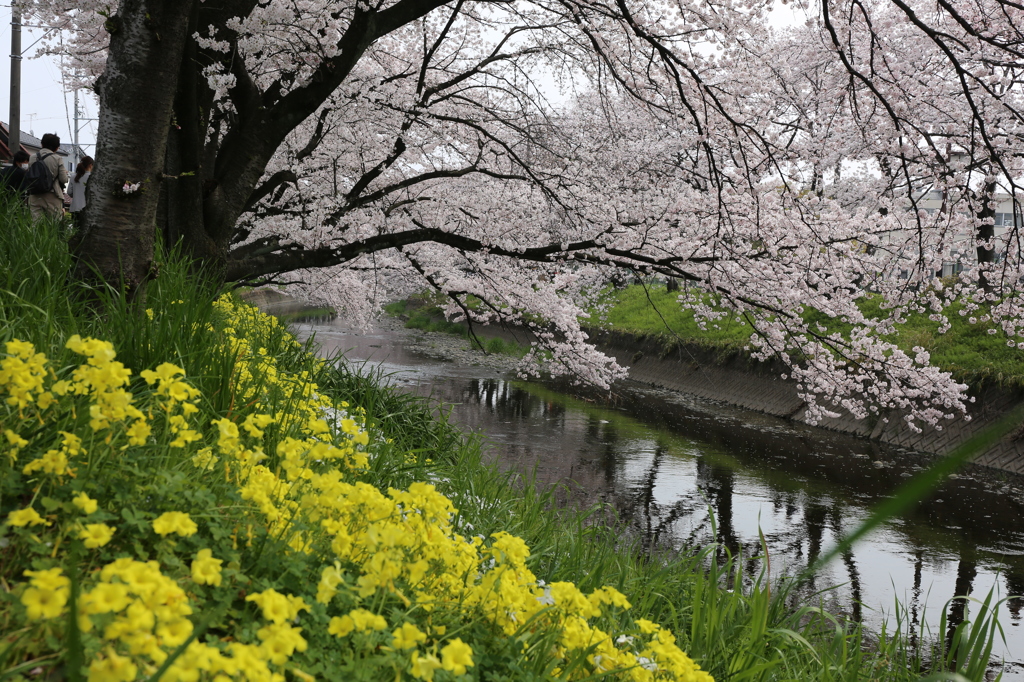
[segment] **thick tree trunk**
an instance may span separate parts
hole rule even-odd
[[[983,204],[977,216],[983,222],[979,227],[975,236],[978,241],[991,242],[995,236],[994,226],[991,222],[995,214],[995,199],[996,183],[990,182],[985,185],[981,199]],[[976,248],[977,257],[979,265],[995,263],[996,250],[990,246],[979,244]],[[982,272],[979,283],[986,293],[991,293],[994,289],[990,273]]]
[[[226,245],[217,245],[206,232],[203,218],[204,187],[211,177],[215,159],[216,145],[206,140],[210,113],[213,105],[212,93],[200,71],[205,59],[201,58],[197,44],[190,39],[185,46],[173,107],[172,123],[167,143],[165,193],[167,197],[164,234],[166,244],[171,247],[181,240],[187,254],[206,264],[223,262]],[[192,35],[198,30],[201,8],[197,6],[190,20],[188,34]]]
[[[95,170],[89,182],[83,232],[78,249],[81,259],[77,276],[88,279],[95,272],[111,281],[122,279],[131,294],[148,278],[152,262],[157,210],[160,196],[174,98],[185,45],[188,40],[189,18],[198,0],[122,0],[117,11],[106,23],[111,39],[106,69],[97,85],[100,107]],[[126,195],[120,190],[127,183],[141,183],[138,190]]]

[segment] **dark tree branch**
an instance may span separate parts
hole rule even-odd
[[[242,212],[251,212],[261,200],[272,193],[279,187],[289,184],[297,186],[298,178],[293,170],[282,170],[275,173],[260,186],[253,191],[247,204],[244,208]]]

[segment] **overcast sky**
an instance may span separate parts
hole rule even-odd
[[[57,133],[63,142],[72,142],[73,93],[64,91],[58,61],[49,57],[34,58],[38,44],[29,48],[42,34],[43,30],[32,28],[22,28],[22,45],[25,55],[22,64],[21,129],[39,138],[45,133]],[[3,58],[0,68],[0,120],[9,124],[10,114],[11,10],[9,4],[0,5],[0,54]],[[86,154],[93,155],[96,132],[96,121],[89,121],[80,127],[79,140]],[[97,102],[90,91],[81,90],[79,107],[81,118],[97,118]]]

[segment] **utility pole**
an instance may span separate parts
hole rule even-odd
[[[74,117],[72,133],[73,143],[74,168],[77,168],[81,158],[79,138],[80,130],[90,121],[95,121],[99,119],[95,118],[87,118],[82,116],[82,111],[80,105],[79,92],[79,88],[75,86],[74,93]]]
[[[79,118],[80,114],[79,107],[79,91],[77,87],[74,90],[74,115],[73,146],[74,168],[77,169],[79,161]]]
[[[9,147],[12,156],[20,149],[21,133],[20,129],[21,71],[22,51],[21,42],[21,11],[16,1],[12,4],[11,63],[10,96]]]

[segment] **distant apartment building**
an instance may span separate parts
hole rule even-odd
[[[936,272],[936,276],[947,277],[956,274],[971,266],[977,259],[976,248],[973,241],[973,235],[963,234],[958,241],[962,245],[954,250],[954,260],[943,263],[941,272]],[[994,231],[997,238],[1003,235],[1007,228],[1024,224],[1020,213],[1014,218],[1013,202],[1011,196],[1004,194],[996,194],[995,198]],[[918,208],[928,214],[933,215],[941,209],[943,201],[942,192],[937,190],[932,190],[918,197]],[[997,249],[995,256],[997,262],[1002,259],[1003,253]],[[900,274],[905,277],[905,273]]]

